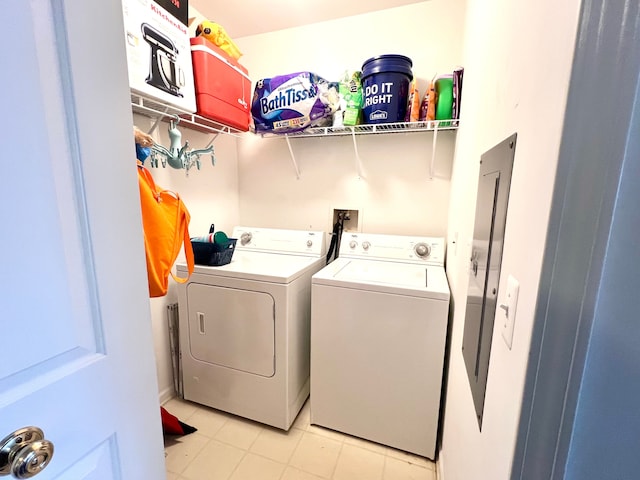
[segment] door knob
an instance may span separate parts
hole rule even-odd
[[[0,476],[4,476],[13,475],[14,478],[23,479],[31,478],[42,471],[49,464],[54,452],[54,447],[52,443],[44,438],[44,434],[42,430],[36,427],[31,426],[17,430],[0,441]]]

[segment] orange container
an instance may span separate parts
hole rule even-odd
[[[251,83],[247,69],[214,44],[202,37],[190,38],[196,97],[197,114],[233,128],[243,131],[249,131]]]

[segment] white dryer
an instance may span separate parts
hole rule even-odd
[[[325,236],[324,232],[235,227],[232,235],[237,241],[231,264],[215,267],[196,265],[190,280],[178,288],[180,349],[183,398],[192,401],[286,430],[290,427],[309,394],[311,276],[325,265]],[[177,269],[180,276],[186,276],[186,265],[178,264]]]
[[[443,371],[450,293],[443,264],[445,245],[443,239],[369,234],[343,234],[339,258],[312,277],[311,360],[311,385],[310,408],[312,423],[433,459],[435,455]]]

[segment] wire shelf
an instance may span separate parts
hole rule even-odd
[[[302,131],[279,134],[280,133],[263,133],[258,135],[264,138],[282,138],[287,137],[294,138],[357,135],[369,135],[382,134],[456,130],[459,125],[459,119],[443,120],[378,124],[365,124],[353,126],[331,127],[310,127]],[[238,137],[248,132],[239,130],[176,107],[148,97],[135,92],[131,92],[132,112],[156,119],[174,118],[178,116],[182,124],[199,131],[217,134],[222,133]]]
[[[396,133],[405,133],[454,130],[458,129],[459,119],[453,120],[445,120],[414,122],[407,122],[380,124],[365,124],[353,126],[331,127],[311,127],[301,131],[280,134],[276,133],[266,133],[260,135],[264,138],[278,138],[289,137],[293,138],[304,137],[340,136],[353,135],[366,135]]]
[[[297,178],[300,178],[300,171],[289,139],[298,138],[340,136],[352,136],[357,169],[359,178],[365,178],[356,140],[357,135],[396,134],[401,133],[434,132],[431,141],[432,151],[429,170],[431,180],[434,176],[435,160],[438,133],[444,131],[456,131],[459,126],[459,119],[377,124],[365,124],[353,126],[331,127],[311,127],[300,131],[281,134],[275,133],[262,133],[257,135],[263,138],[280,138],[286,140]],[[179,117],[182,125],[202,132],[215,134],[210,143],[220,134],[242,137],[247,133],[173,106],[132,91],[131,96],[132,112],[156,119],[156,121],[149,133],[153,132],[161,120]]]
[[[207,133],[217,134],[221,133],[238,137],[242,136],[245,132],[214,121],[179,108],[131,91],[131,103],[133,112],[158,120],[179,117],[181,126],[186,126],[195,130]]]

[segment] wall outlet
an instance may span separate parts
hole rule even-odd
[[[506,297],[503,303],[500,304],[500,308],[502,316],[500,321],[501,323],[501,330],[502,336],[509,349],[511,350],[513,338],[514,328],[519,290],[519,282],[511,275],[509,275],[507,281]]]

